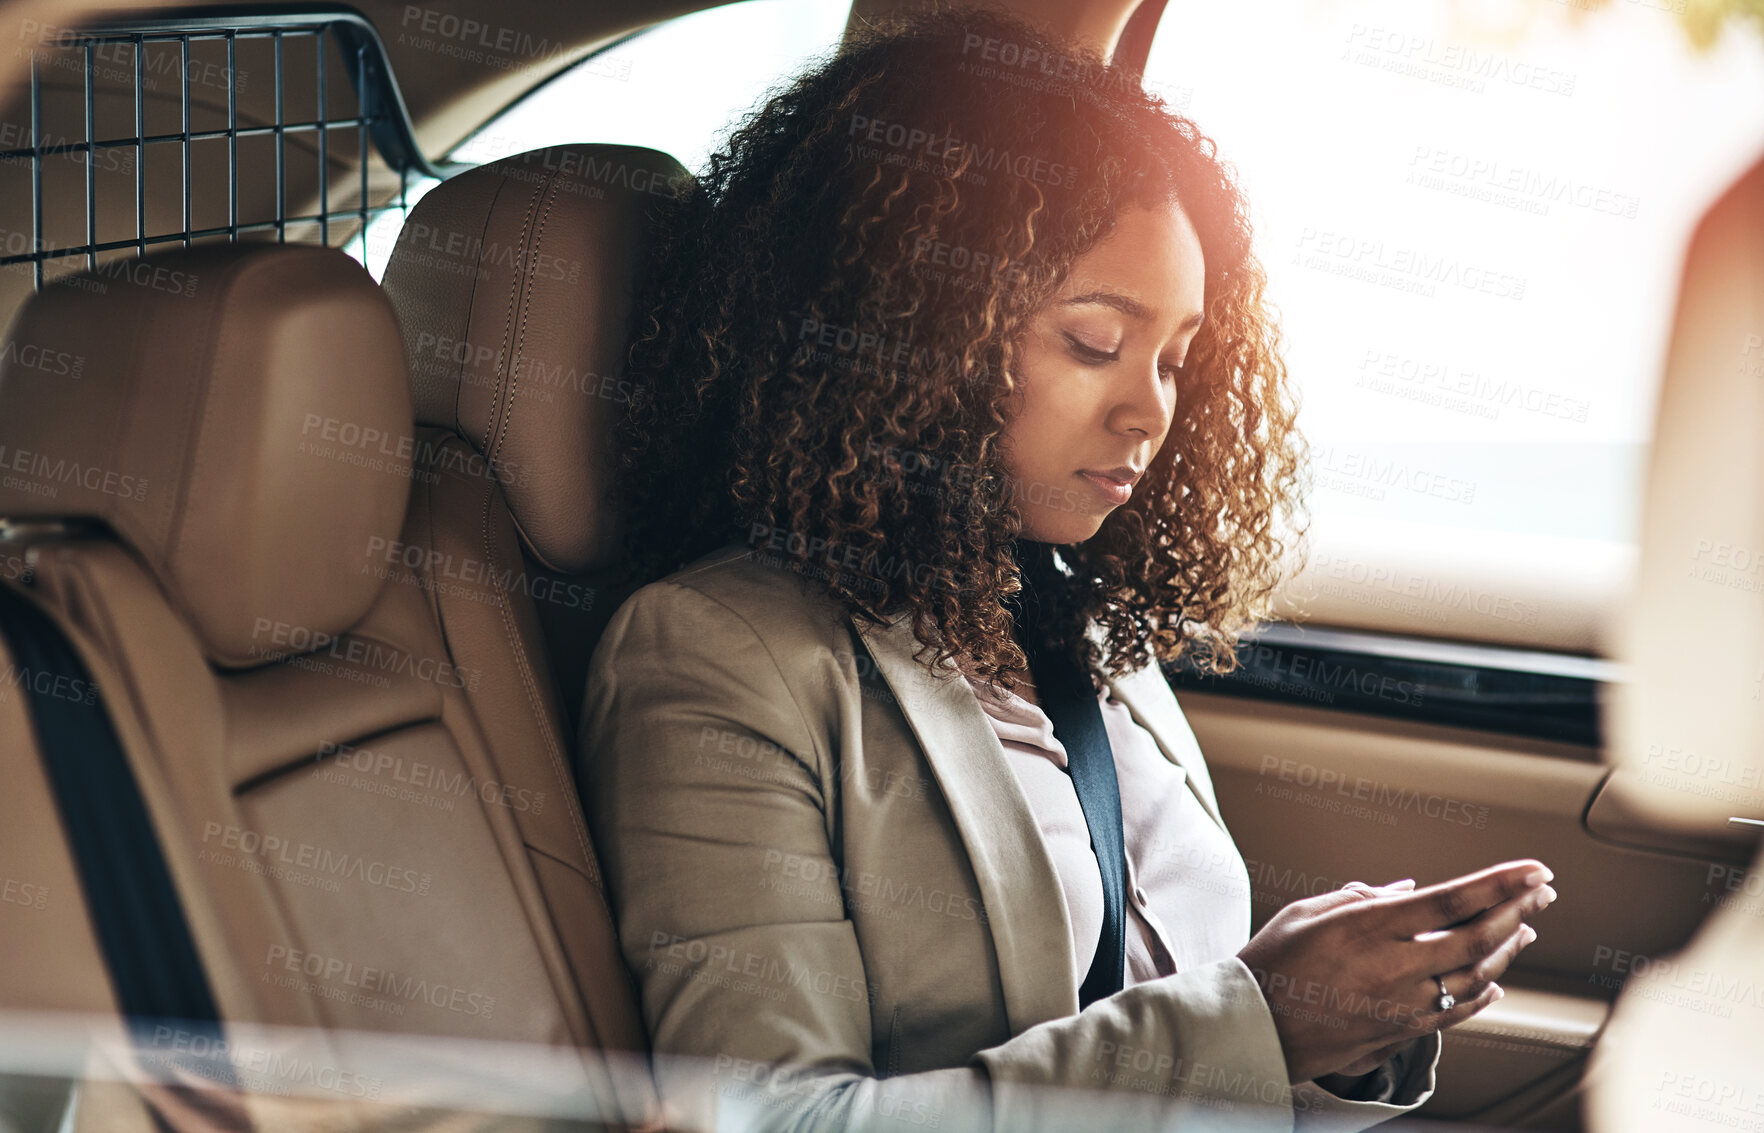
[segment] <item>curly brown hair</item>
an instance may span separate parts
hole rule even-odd
[[[999,454],[1019,333],[1125,206],[1177,202],[1199,233],[1205,265],[1205,318],[1179,380],[1177,419],[1130,502],[1114,510],[1090,540],[1057,549],[1072,574],[1058,575],[1046,639],[1117,674],[1187,653],[1203,672],[1231,672],[1239,634],[1267,613],[1287,555],[1302,548],[1307,459],[1243,199],[1212,141],[1142,88],[1138,75],[996,12],[946,11],[869,30],[767,100],[710,160],[707,173],[663,208],[661,250],[639,294],[629,363],[636,393],[621,426],[617,494],[636,575],[653,579],[734,540],[814,578],[853,616],[881,621],[908,608],[921,645],[1011,689],[1027,670],[1009,602],[1021,587],[1019,493]],[[1094,619],[1108,648],[1099,652],[1083,631]]]

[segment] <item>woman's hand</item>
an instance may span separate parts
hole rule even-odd
[[[1294,902],[1283,908],[1237,953],[1256,977],[1272,1014],[1293,1084],[1331,1073],[1364,1074],[1412,1038],[1465,1021],[1501,996],[1496,980],[1536,932],[1522,922],[1556,898],[1546,868],[1537,860],[1524,858],[1409,893],[1349,887]],[[1436,973],[1457,1002],[1451,1009],[1437,1011]]]
[[[1406,1038],[1391,1043],[1358,1060],[1327,1075],[1319,1075],[1317,1080],[1333,1077],[1345,1084],[1348,1079],[1361,1077],[1375,1070],[1411,1040]],[[1342,888],[1371,898],[1397,891],[1412,891],[1415,885],[1414,879],[1405,879],[1378,887],[1371,887],[1362,882],[1352,881]]]

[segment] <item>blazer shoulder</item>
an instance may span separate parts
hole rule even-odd
[[[725,547],[634,591],[613,613],[590,658],[581,728],[585,734],[604,732],[613,712],[656,712],[663,704],[740,721],[806,760],[827,752],[840,684],[840,654],[849,649],[849,623],[840,604],[809,580],[751,558],[739,544]]]
[[[848,619],[841,605],[811,580],[740,544],[731,544],[710,553],[667,576],[643,586],[630,596],[615,617],[669,620],[677,617],[682,628],[695,632],[714,629],[703,620],[720,614],[731,630],[740,622],[777,658],[816,648],[836,649],[848,641]],[[717,647],[716,634],[701,641],[705,648]]]

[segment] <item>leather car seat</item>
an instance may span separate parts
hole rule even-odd
[[[468,535],[477,544],[483,508],[505,509],[511,516],[519,555],[498,562],[516,571],[514,588],[530,595],[538,617],[471,641],[494,659],[514,648],[551,667],[565,725],[559,734],[547,726],[547,746],[572,747],[588,662],[600,632],[628,590],[621,590],[621,531],[606,496],[611,484],[614,426],[633,392],[624,375],[633,287],[657,235],[650,207],[676,195],[689,174],[673,158],[656,150],[614,144],[569,144],[522,153],[467,171],[435,187],[412,209],[383,280],[404,329],[417,422],[467,444],[488,469],[487,487],[469,501],[450,501],[471,524]],[[442,608],[443,618],[464,616],[465,604]]]
[[[577,1050],[600,1112],[637,1122],[653,1114],[653,1086],[608,1051],[633,1041],[627,1023],[581,986],[580,958],[564,944],[555,916],[594,917],[592,892],[562,910],[522,822],[541,790],[499,764],[473,702],[493,676],[453,657],[428,590],[386,570],[385,547],[430,542],[432,475],[468,477],[414,431],[403,346],[392,307],[364,270],[337,251],[297,246],[219,245],[151,255],[127,276],[82,275],[48,287],[20,312],[0,365],[0,562],[0,583],[30,596],[74,641],[108,709],[147,804],[223,1021],[539,1044]],[[0,735],[10,788],[0,808],[0,861],[50,894],[42,917],[0,917],[0,1008],[114,1011],[68,856],[16,689],[0,685]]]
[[[1587,1109],[1591,1127],[1604,1133],[1653,1133],[1755,1123],[1764,1089],[1764,1029],[1758,1025],[1760,957],[1764,957],[1764,273],[1764,161],[1759,161],[1729,188],[1699,222],[1688,249],[1661,389],[1644,499],[1638,574],[1620,631],[1620,656],[1631,672],[1606,709],[1613,770],[1586,817],[1589,828],[1606,838],[1706,861],[1703,901],[1711,911],[1685,948],[1669,955],[1621,957],[1626,982],[1589,1067]]]
[[[593,644],[627,590],[607,583],[618,575],[620,542],[616,516],[604,499],[610,480],[613,425],[630,392],[622,377],[632,286],[652,239],[649,205],[673,193],[686,171],[659,151],[619,145],[570,145],[519,154],[460,174],[426,193],[405,223],[385,274],[384,287],[400,318],[411,375],[420,456],[408,539],[381,550],[379,567],[421,575],[453,660],[482,678],[466,690],[506,779],[545,804],[515,809],[529,856],[603,1044],[634,1050],[647,1047],[632,985],[621,958],[573,773],[577,713]]]

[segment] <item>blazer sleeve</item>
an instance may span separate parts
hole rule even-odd
[[[739,613],[695,588],[667,580],[641,589],[613,616],[595,653],[584,708],[581,777],[627,964],[637,980],[659,1091],[683,1128],[692,1129],[1175,1129],[1289,1130],[1313,1108],[1342,1131],[1365,1128],[1411,1107],[1339,1099],[1311,1083],[1291,1087],[1270,1011],[1246,965],[1235,957],[1126,989],[1074,1015],[1033,1026],[959,1067],[883,1078],[873,1064],[870,1004],[880,972],[869,972],[852,922],[844,917],[836,854],[838,813],[823,785],[836,783],[828,724],[817,728],[788,685],[762,634]],[[808,863],[788,887],[755,884],[778,854]],[[988,973],[976,973],[980,995],[993,994]]]
[[[1408,1043],[1374,1071],[1357,1100],[1342,1097],[1313,1080],[1293,1086],[1295,1098],[1304,1097],[1302,1104],[1295,1100],[1295,1127],[1299,1130],[1327,1130],[1360,1129],[1408,1112],[1426,1101],[1435,1088],[1437,1064],[1443,1047],[1441,1032],[1433,1031]]]

